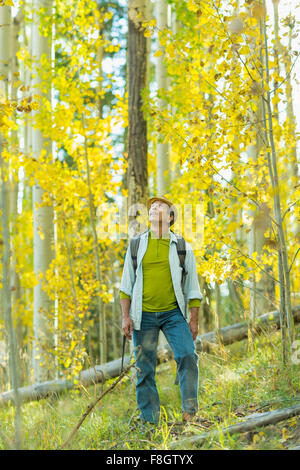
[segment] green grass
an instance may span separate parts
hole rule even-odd
[[[267,411],[288,406],[300,401],[300,366],[296,364],[284,369],[280,359],[280,337],[277,332],[271,336],[258,338],[250,349],[247,341],[237,343],[221,351],[199,354],[199,413],[201,424],[182,426],[179,386],[174,385],[176,371],[175,362],[171,361],[160,365],[157,369],[157,381],[162,407],[162,418],[159,426],[155,428],[151,425],[142,426],[136,421],[139,414],[136,406],[135,391],[135,373],[126,378],[100,401],[88,416],[70,442],[69,449],[132,449],[168,449],[171,442],[196,434],[202,434],[210,430],[220,429],[238,422],[245,416],[254,412]],[[43,450],[59,448],[67,437],[93,399],[101,393],[102,385],[97,385],[85,389],[69,392],[57,398],[24,404],[22,408],[23,449]],[[201,442],[201,449],[285,449],[300,443],[300,418],[293,418],[273,426],[257,429],[251,432],[229,436],[220,432]],[[11,406],[0,410],[0,450],[9,448],[8,442],[14,442],[14,410]],[[194,443],[189,449],[198,448]]]

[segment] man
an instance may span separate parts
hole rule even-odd
[[[120,289],[120,293],[123,316],[122,327],[126,338],[132,339],[136,348],[139,344],[142,348],[142,353],[138,360],[137,365],[139,371],[137,375],[136,392],[137,402],[143,421],[157,424],[159,420],[160,403],[155,380],[158,336],[161,329],[173,351],[180,385],[183,421],[190,421],[195,417],[198,407],[198,357],[195,351],[194,341],[198,333],[198,312],[202,295],[200,291],[194,254],[190,244],[186,241],[185,269],[187,273],[184,285],[184,292],[182,292],[181,281],[182,270],[177,252],[177,239],[175,235],[170,229],[175,220],[176,210],[171,201],[162,196],[149,199],[147,205],[149,216],[150,228],[140,236],[140,241],[137,256],[137,267],[135,276],[129,243],[125,259]],[[186,306],[186,301],[190,310],[190,320],[188,324],[185,318]]]

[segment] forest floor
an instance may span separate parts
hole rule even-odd
[[[300,403],[300,364],[293,364],[287,368],[282,365],[281,358],[280,333],[273,333],[266,336],[256,338],[251,348],[247,340],[234,344],[221,351],[199,354],[199,419],[197,423],[185,425],[181,422],[180,391],[179,386],[174,384],[176,373],[176,366],[174,360],[161,364],[157,369],[157,383],[161,401],[162,417],[159,426],[141,425],[138,420],[139,413],[136,407],[134,370],[98,403],[84,421],[69,443],[68,449],[137,450],[168,450],[174,441],[213,430],[219,430],[197,444],[192,444],[188,447],[180,447],[186,450],[198,449],[215,450],[263,450],[290,449],[300,445],[300,416],[296,417],[244,433],[230,435],[220,429],[242,421],[246,415],[274,410],[291,406]],[[24,449],[39,450],[52,450],[60,448],[90,403],[108,386],[110,382],[68,392],[59,397],[29,403],[22,405],[22,432]],[[8,449],[14,438],[14,408],[10,406],[0,410],[0,449]]]

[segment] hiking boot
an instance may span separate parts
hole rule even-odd
[[[195,421],[196,417],[196,413],[191,413],[183,412],[182,415],[182,421],[185,423],[187,423]]]

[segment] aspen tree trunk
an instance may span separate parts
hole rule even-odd
[[[56,292],[55,294],[53,310],[53,328],[54,332],[53,343],[53,348],[56,352],[58,350],[59,336],[59,313],[60,307],[59,296]],[[54,253],[57,253],[58,249],[59,242],[58,237],[58,220],[56,202],[54,199],[53,206],[53,237]],[[55,49],[56,37],[55,18],[52,25],[51,40],[51,50],[50,54],[51,58],[51,67],[54,71],[56,66]],[[59,357],[55,354],[53,362],[55,378],[58,378],[59,370]],[[55,107],[54,91],[51,86],[51,101],[50,105],[52,109]],[[54,275],[57,280],[59,276],[59,269],[56,263],[54,269]],[[53,147],[53,163],[57,158],[57,151],[55,147]],[[55,2],[54,2],[53,5],[55,9]],[[53,16],[55,17],[55,13]]]
[[[249,242],[249,256],[256,252],[259,257],[262,253],[265,242],[265,233],[269,227],[268,212],[268,207],[261,207],[249,212],[253,219],[251,229],[248,240]],[[266,284],[268,281],[263,273],[258,281],[254,272],[252,275],[250,290],[250,322],[253,322],[257,315],[260,315],[262,311],[267,311],[270,307],[266,297],[267,288]],[[256,165],[261,150],[264,145],[265,138],[262,121],[264,116],[264,107],[262,97],[258,95],[257,98],[257,110],[251,117],[253,122],[256,136],[254,145],[250,145],[247,150],[248,158]],[[267,182],[262,180],[262,186],[256,189],[260,192],[266,191]],[[260,65],[262,81],[263,81],[263,64],[261,56],[260,59],[261,63]],[[249,179],[252,180],[253,176],[249,173]],[[260,172],[258,166],[256,172]],[[255,51],[253,51],[253,55],[255,58]]]
[[[96,277],[98,285],[97,300],[97,304],[99,324],[100,355],[100,363],[104,359],[105,353],[106,344],[105,327],[105,314],[104,303],[101,298],[99,289],[102,283],[101,262],[100,263],[99,245],[95,219],[96,211],[93,198],[92,187],[90,176],[90,167],[88,155],[88,148],[87,139],[84,135],[84,147],[86,166],[87,177],[88,193],[88,202],[89,206],[90,222],[92,231],[93,241],[93,248],[95,260],[96,273]],[[82,123],[83,133],[85,133],[85,128],[84,117],[82,114]]]
[[[113,359],[117,358],[119,354],[118,350],[117,331],[117,326],[118,322],[117,315],[117,300],[118,302],[117,290],[114,286],[113,288],[113,292],[112,313],[112,322],[111,327],[112,343]]]
[[[176,9],[175,7],[173,10],[171,5],[171,29],[174,37],[175,35],[175,38],[177,34],[180,29],[181,25],[179,20],[178,19]],[[178,178],[181,176],[181,167],[180,162],[177,162],[174,169],[173,174],[173,179]],[[169,146],[169,155],[171,155],[171,149]],[[170,108],[174,109],[172,106]],[[201,311],[201,306],[200,309]]]
[[[212,301],[213,293],[211,286],[207,283],[205,278],[203,277],[204,278],[200,279],[200,284],[201,292],[203,292],[204,298],[202,302],[201,303],[201,313],[200,317],[202,324],[202,332],[205,333],[209,331],[213,328],[213,315],[211,311],[211,305]]]
[[[279,54],[282,47],[280,43],[279,34],[279,26],[278,5],[279,1],[273,1],[274,17],[274,33],[275,37],[274,46],[275,72],[280,76],[280,71]],[[275,302],[275,281],[270,277],[266,277],[266,294],[271,302]],[[278,103],[274,103],[274,110],[273,114],[276,121],[279,121],[279,116]],[[266,122],[266,106],[264,100],[262,99],[263,116],[262,117],[263,122]],[[265,142],[267,142],[268,138],[266,129],[263,129],[263,133]],[[274,89],[275,91],[274,96],[276,96],[276,89],[278,85],[276,78],[274,81]],[[271,266],[265,266],[266,271],[271,272],[274,268]],[[261,62],[263,65],[263,57],[261,51]],[[271,226],[272,228],[272,223],[270,223],[270,233],[272,233]]]
[[[151,75],[150,77],[151,67],[151,60],[150,62],[151,48],[152,38],[151,36],[146,38],[146,88],[148,89],[150,85]],[[151,1],[152,0],[146,0],[146,7],[145,5],[146,11],[146,19],[149,20],[153,18],[153,5]]]
[[[293,193],[295,186],[299,184],[299,175],[297,153],[297,148],[296,143],[297,139],[296,134],[296,120],[294,111],[292,91],[293,91],[291,80],[291,75],[290,73],[292,66],[291,56],[290,55],[292,51],[292,39],[293,31],[295,26],[295,22],[291,18],[291,22],[289,25],[289,39],[288,50],[284,57],[284,61],[286,76],[286,86],[287,108],[287,117],[288,117],[291,135],[294,143],[292,149],[290,156],[289,181],[290,181],[291,195]]]
[[[28,158],[32,150],[32,131],[29,119],[26,112],[26,114],[23,118],[23,125],[21,129],[21,134],[23,142],[23,148],[21,149],[24,153],[25,158]],[[23,180],[23,190],[20,197],[22,212],[28,208],[32,209],[32,190],[25,176]],[[24,61],[20,61],[20,80],[27,90],[30,90],[31,78],[31,72],[24,63]],[[20,25],[22,33],[20,37],[20,47],[28,49],[31,56],[31,34],[30,39],[26,33],[26,27],[25,20],[23,20]],[[31,288],[24,289],[21,285],[22,296],[25,309],[31,309]],[[25,346],[27,358],[32,358],[32,345],[29,341]],[[31,372],[31,360],[26,360],[26,376],[30,378]],[[27,254],[26,261],[31,264],[30,255]],[[26,97],[26,92],[22,92],[21,97]],[[24,11],[26,8],[26,1],[24,1]]]
[[[98,310],[99,332],[99,343],[100,363],[103,363],[107,361],[107,344],[106,309],[106,305],[99,297],[98,302]],[[98,74],[98,115],[99,119],[103,119],[103,101],[101,91],[102,93],[102,83],[103,79],[102,64],[104,53],[104,49],[103,45],[99,45],[97,52]],[[97,268],[97,279],[100,284],[101,276],[99,250],[98,239],[96,230],[93,226],[93,231],[94,242],[94,250],[96,258],[96,265],[100,264]],[[101,37],[103,33],[104,26],[100,19],[99,24],[99,37]],[[95,209],[92,202],[92,210],[90,210],[90,217],[94,219],[95,215]],[[101,2],[98,6],[99,12],[101,12]],[[90,182],[89,184],[89,191],[91,195]],[[96,223],[93,221],[93,225]],[[88,161],[87,164],[88,167]]]
[[[12,258],[11,262],[12,308],[12,316],[16,321],[16,335],[19,370],[19,383],[22,384],[23,370],[23,363],[21,367],[20,353],[23,349],[23,325],[22,320],[18,314],[18,310],[22,300],[21,286],[16,264],[17,263],[13,237],[12,239],[11,248]],[[19,66],[17,57],[17,53],[19,49],[19,33],[24,19],[23,8],[20,8],[17,15],[13,19],[11,25],[10,58],[10,89],[9,93],[11,101],[15,101],[17,97],[15,84],[18,79],[19,73]],[[10,174],[10,232],[13,236],[17,231],[16,220],[18,209],[19,176]],[[13,130],[11,134],[11,149],[12,153],[18,153],[19,147],[18,134],[16,130]]]
[[[161,143],[158,135],[157,148],[157,188],[158,194],[162,195],[167,192],[170,184],[170,174],[169,151],[169,147],[168,143]],[[165,50],[164,46],[161,46],[158,37],[158,46],[157,50],[161,51],[161,55],[156,58],[156,79],[159,99],[158,100],[159,107],[162,111],[166,106],[166,101],[160,96],[161,92],[165,92],[167,90],[168,82],[166,71],[164,64]],[[168,4],[166,0],[156,0],[156,7],[157,27],[159,32],[161,32],[168,26]]]
[[[279,75],[280,68],[279,63],[279,51],[281,44],[280,46],[279,33],[279,17],[278,6],[279,0],[273,0],[272,3],[273,3],[274,23],[274,51],[273,51],[275,62],[275,72]],[[278,106],[278,102],[273,105],[274,111],[274,116],[278,121],[279,119]],[[278,85],[277,79],[275,79],[274,82],[274,90],[276,90]]]
[[[116,280],[117,282],[115,267],[115,260],[113,257],[111,260],[111,283],[113,291],[112,310],[111,333],[112,337],[112,341],[113,359],[117,358],[119,353],[118,348],[118,332],[117,327],[119,323],[117,308],[118,296],[118,291],[116,287]]]
[[[102,363],[102,360],[107,363],[107,344],[106,337],[107,333],[106,322],[106,305],[103,301],[102,304],[102,310],[100,313],[99,317],[100,339],[101,337],[100,344],[100,363]]]
[[[249,240],[249,254],[250,256],[255,252],[259,257],[262,253],[265,242],[265,233],[269,227],[269,220],[267,215],[268,211],[268,207],[263,207],[249,212],[253,218],[251,229],[248,240]],[[250,293],[250,318],[252,322],[255,319],[257,315],[260,315],[262,311],[266,311],[271,307],[266,296],[267,286],[266,288],[267,278],[262,274],[260,280],[256,279],[255,273],[253,273],[252,277]],[[262,145],[262,141],[261,137],[262,133],[261,122],[263,117],[261,103],[259,103],[258,110],[253,118],[255,123],[256,133],[256,145],[248,147],[247,151],[249,159],[256,163]],[[258,191],[265,191],[264,186],[258,188]]]
[[[3,263],[3,274],[2,278],[3,290],[3,306],[5,321],[5,325],[7,332],[9,348],[9,363],[11,387],[14,391],[15,419],[15,445],[16,449],[20,449],[22,447],[21,440],[21,403],[18,391],[20,385],[19,378],[19,366],[16,335],[14,329],[12,316],[11,293],[10,266],[10,241],[9,218],[9,187],[6,180],[7,175],[5,175],[7,168],[2,157],[3,145],[3,140],[1,135],[0,138],[0,153],[1,175],[2,190],[1,193],[2,204],[1,211],[2,209]],[[2,24],[1,17],[0,19],[0,25]]]
[[[212,304],[213,290],[210,285],[207,281],[205,277],[200,278],[200,287],[203,294],[203,299],[201,302],[199,310],[199,318],[202,332],[206,332],[211,330],[215,326],[213,321],[214,317],[214,314],[212,310]],[[214,218],[215,214],[213,199],[210,194],[210,188],[204,190],[206,199],[208,199],[206,216],[210,218]],[[213,252],[213,248],[207,249],[207,253],[212,254]]]
[[[215,314],[215,331],[217,336],[219,335],[220,323],[220,319],[222,311],[222,298],[220,286],[216,281],[215,284],[215,297],[216,301]]]
[[[240,313],[243,314],[244,310],[245,310],[243,304],[242,298],[236,287],[236,284],[229,279],[227,279],[227,284],[230,295],[232,299],[232,301],[236,309],[235,311]]]
[[[203,282],[204,282],[203,286],[204,298],[202,302],[199,310],[200,318],[203,317],[204,321],[204,330],[205,332],[215,328],[218,333],[219,326],[219,315],[221,311],[222,298],[219,286],[216,282],[214,291],[204,277]],[[213,182],[209,188],[204,191],[208,200],[207,209],[206,215],[211,218],[214,218],[216,215],[214,204],[214,199],[213,195],[214,187]],[[207,127],[212,134],[213,131],[213,119],[212,115],[211,110],[214,106],[214,98],[212,94],[209,94],[207,98],[203,97],[205,100],[206,98],[209,107]],[[212,305],[212,301],[213,293],[216,301],[216,308],[213,312]],[[214,249],[213,247],[208,250],[210,255],[214,255]]]
[[[277,227],[276,227],[279,246],[278,250],[280,275],[280,280],[284,281],[280,283],[281,301],[280,309],[281,315],[286,322],[288,331],[287,340],[287,344],[283,345],[283,349],[286,349],[288,355],[287,360],[289,359],[291,352],[291,345],[294,339],[294,325],[291,304],[290,281],[290,277],[287,253],[287,246],[284,233],[281,206],[281,202],[279,184],[279,179],[277,167],[277,157],[274,138],[270,90],[265,93],[266,98],[266,102],[268,125],[268,138],[271,151],[269,166],[273,190],[274,210]],[[268,45],[266,29],[266,23],[264,18],[263,23],[263,32],[265,51],[266,83],[269,86],[269,70],[268,49]]]
[[[242,299],[238,291],[235,283],[233,283],[230,278],[226,280],[230,296],[231,301],[233,305],[233,316],[237,311],[239,315],[244,312],[244,308]],[[243,242],[243,236],[242,231],[239,227],[239,223],[241,222],[243,215],[243,209],[244,208],[240,207],[236,214],[233,210],[230,217],[230,223],[234,223],[238,225],[235,231],[235,238],[238,244],[242,246]],[[239,137],[238,132],[235,136],[233,146],[239,153]],[[234,15],[238,16],[239,12],[239,1],[236,2],[236,7],[234,11]],[[232,166],[231,171],[231,178],[233,181],[236,176],[234,173],[234,169]],[[232,204],[236,205],[237,201],[237,197],[231,196]],[[232,68],[235,68],[236,57],[234,55],[233,60],[233,64]],[[231,321],[231,318],[228,320]]]
[[[288,49],[284,55],[283,60],[285,68],[286,86],[286,96],[287,104],[286,109],[289,126],[289,130],[293,143],[289,159],[290,163],[288,169],[288,181],[290,190],[289,194],[292,196],[290,198],[292,202],[295,188],[299,185],[300,181],[299,166],[299,160],[297,156],[297,147],[296,124],[293,102],[293,90],[290,73],[292,66],[291,56],[290,55],[292,51],[292,38],[295,25],[295,21],[290,12],[289,37]],[[299,240],[300,234],[300,227],[297,223],[292,229],[295,240]],[[296,286],[292,286],[292,291],[296,293],[297,289]],[[292,208],[294,219],[296,219],[294,208]],[[296,303],[296,298],[294,298],[294,299]]]
[[[148,219],[148,215],[144,208],[140,205],[140,212],[144,214],[145,218],[141,223],[136,220],[138,207],[133,205],[145,204],[148,196],[147,146],[147,124],[142,109],[142,92],[146,85],[147,69],[147,43],[142,24],[146,17],[146,0],[131,0],[128,4],[128,104],[129,108],[128,143],[128,198],[129,220],[130,225],[129,232],[130,237],[146,229]]]
[[[283,263],[281,251],[279,248],[278,255],[278,268],[280,288],[280,305],[279,314],[281,337],[282,350],[282,354],[283,362],[286,363],[288,359],[288,343],[287,332],[288,326],[287,321],[287,317],[285,313],[285,293],[284,284]],[[264,138],[266,143],[269,142],[269,134],[267,128],[267,101],[262,95],[262,117],[264,121]],[[267,151],[268,164],[270,177],[272,188],[274,188],[276,184],[274,180],[274,177],[270,152]],[[263,55],[262,48],[260,48],[260,59],[262,70],[264,66],[264,59]],[[263,29],[262,22],[260,22],[260,34],[262,38],[264,34]],[[262,71],[262,90],[264,86],[264,77]],[[275,26],[275,34],[277,34],[276,31],[276,24]],[[274,22],[276,23],[276,17]],[[267,80],[268,78],[268,72],[267,74]],[[278,115],[275,117],[278,118]]]
[[[102,82],[103,78],[102,69],[102,63],[103,59],[104,49],[103,45],[99,45],[97,52],[97,61],[99,69],[98,80],[98,111],[99,119],[103,119],[103,108],[101,92],[102,92]],[[99,24],[99,37],[101,37],[103,33],[104,24],[103,24],[100,19]],[[101,14],[101,3],[98,4],[98,9]]]
[[[287,50],[285,50],[280,42],[279,33],[279,15],[278,8],[279,0],[273,0],[274,24],[274,33],[275,37],[274,48],[275,65],[276,71],[279,75],[280,70],[279,55],[283,51],[282,61],[285,68],[285,75],[286,91],[287,105],[286,110],[289,123],[289,131],[295,143],[292,148],[290,162],[290,167],[287,172],[288,181],[292,192],[295,185],[299,184],[298,167],[297,159],[296,138],[295,130],[296,128],[295,116],[293,106],[293,102],[291,78],[291,73],[292,63],[290,55],[292,51],[292,34],[295,27],[295,19],[290,12],[288,27],[289,27],[288,42]],[[278,102],[273,105],[274,109],[274,116],[278,118]],[[278,84],[276,79],[274,82],[274,90],[276,90]]]
[[[1,209],[3,248],[2,261],[2,297],[5,325],[8,343],[9,359],[9,368],[11,387],[14,391],[15,418],[15,448],[20,450],[22,446],[21,437],[21,402],[18,390],[20,385],[18,369],[19,365],[17,349],[17,344],[12,315],[11,282],[11,278],[10,274],[11,268],[11,247],[9,219],[9,192],[10,188],[9,181],[9,164],[3,158],[2,153],[7,142],[4,136],[0,134],[0,153],[1,187]],[[12,25],[11,6],[0,6],[0,95],[1,99],[8,99],[9,81],[9,72],[12,65],[11,62],[10,50]]]
[[[33,329],[34,340],[33,343],[33,355],[32,360],[34,381],[39,382],[54,375],[47,357],[47,352],[52,349],[54,345],[53,336],[53,321],[51,320],[53,313],[53,304],[43,287],[46,272],[52,260],[54,255],[52,246],[53,242],[53,207],[49,206],[38,207],[42,202],[44,190],[37,182],[33,188],[33,202],[34,260],[34,271],[39,283],[34,286]],[[35,93],[45,97],[51,103],[51,89],[46,93],[42,91],[41,86],[42,84],[38,69],[40,64],[42,55],[46,56],[49,61],[51,58],[51,38],[44,37],[40,30],[39,9],[44,8],[46,16],[52,18],[52,0],[35,0],[32,28],[32,56],[33,66],[32,83]],[[39,129],[33,127],[32,132],[32,149],[34,157],[38,160],[42,150],[45,149],[47,154],[51,154],[52,150],[51,140],[45,138]]]

